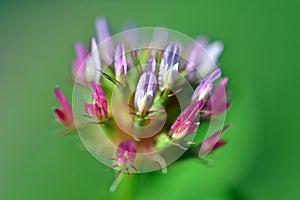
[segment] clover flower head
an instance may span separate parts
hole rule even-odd
[[[202,159],[211,152],[226,143],[222,136],[229,126],[224,126],[224,116],[230,104],[228,100],[226,90],[228,78],[221,79],[222,70],[216,66],[224,44],[220,41],[209,43],[207,38],[199,37],[195,41],[187,37],[186,42],[174,38],[169,30],[157,28],[133,29],[114,36],[110,35],[108,24],[104,17],[98,17],[96,21],[96,36],[91,39],[90,49],[86,49],[82,43],[75,43],[75,58],[72,64],[72,70],[74,79],[73,98],[73,111],[59,88],[55,88],[55,95],[61,107],[54,110],[57,121],[66,127],[76,129],[86,147],[97,159],[116,171],[117,177],[112,190],[116,188],[120,174],[142,173],[161,169],[165,174],[167,166],[177,160],[193,157],[194,158]],[[198,129],[200,125],[206,123],[219,125],[212,133],[207,135]],[[197,141],[193,138],[199,134],[206,136],[203,141]],[[152,31],[152,37],[147,36],[148,31]]]

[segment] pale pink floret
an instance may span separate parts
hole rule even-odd
[[[127,165],[132,166],[135,160],[136,156],[137,149],[136,148],[135,142],[131,140],[127,140],[129,141],[124,141],[120,143],[116,151],[115,159],[118,166],[120,167],[124,167]]]
[[[197,101],[189,105],[179,116],[173,124],[170,129],[170,133],[169,134],[173,137],[171,138],[178,139],[183,138],[183,137],[194,133],[198,127],[200,123],[199,122],[195,123],[194,122],[197,116],[204,104],[202,100],[198,101]]]
[[[108,110],[107,101],[104,93],[100,86],[96,83],[94,82],[90,82],[89,85],[90,88],[92,93],[92,99],[93,103],[91,104],[86,103],[85,106],[85,112],[93,118],[99,121],[102,121],[107,119],[108,117]]]
[[[74,127],[74,123],[73,114],[70,106],[67,100],[59,88],[60,87],[56,87],[54,91],[55,96],[57,100],[61,107],[54,110],[57,121],[63,125],[69,128],[70,128]]]

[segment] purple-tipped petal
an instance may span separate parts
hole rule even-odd
[[[191,50],[190,56],[189,58],[189,62],[187,65],[185,70],[186,70],[188,74],[187,77],[190,81],[196,83],[200,81],[202,75],[202,77],[207,75],[212,71],[213,71],[216,66],[218,62],[219,57],[221,54],[223,50],[223,43],[220,41],[216,41],[210,44],[208,42],[207,38],[203,38],[197,39],[197,41],[199,45],[194,45],[195,47],[195,48]],[[198,51],[197,51],[197,46],[200,46],[204,48],[198,48]],[[195,52],[197,52],[198,52],[197,56]]]
[[[171,89],[178,75],[178,68],[179,64],[178,62],[179,50],[179,46],[174,44],[167,47],[164,52],[162,58],[160,65],[158,80],[160,87],[161,90],[163,90],[166,88],[167,88]]]
[[[122,27],[122,40],[120,41],[123,41],[125,46],[131,47],[129,48],[131,49],[136,49],[137,47],[136,45],[138,40],[138,36],[137,25],[133,23],[124,23]]]
[[[214,71],[206,77],[203,81],[205,81],[207,83],[211,83],[218,79],[220,77],[222,73],[221,69],[220,68]]]
[[[125,77],[127,70],[127,64],[125,54],[124,46],[121,42],[116,48],[115,55],[114,65],[115,69],[115,73],[116,79],[119,81],[123,81],[121,80]]]
[[[195,90],[193,95],[192,97],[192,101],[200,100],[205,98],[211,92],[213,84],[214,81],[220,77],[222,72],[221,69],[217,69],[209,75],[203,79]]]
[[[229,125],[228,125],[222,130],[217,132],[203,141],[201,145],[200,143],[200,149],[198,154],[199,158],[201,158],[205,156],[209,153],[214,149],[225,143],[220,140],[219,139],[224,132],[231,126]]]
[[[162,57],[162,61],[161,62],[165,65],[171,67],[169,66],[173,66],[178,62],[179,50],[179,46],[178,46],[174,44],[173,44],[169,46],[165,49],[165,50]]]
[[[224,48],[224,46],[222,42],[220,41],[216,41],[212,43],[207,47],[207,50],[206,50],[209,57],[214,63],[216,63]]]
[[[145,70],[143,71],[147,72],[150,72],[155,73],[156,66],[156,62],[155,57],[151,56],[148,60],[146,66],[145,65]]]
[[[110,34],[108,24],[105,18],[101,17],[98,17],[96,20],[96,29],[98,42],[100,43],[110,37]]]
[[[101,46],[100,50],[104,60],[106,63],[107,64],[111,64],[113,55],[113,43],[110,37],[111,37],[109,30],[108,24],[105,18],[101,17],[98,17],[96,20],[96,30],[98,42],[98,43],[102,44],[99,46]]]
[[[151,72],[146,72],[144,73],[143,73],[139,80],[136,91],[134,101],[134,105],[139,114],[144,114],[148,112],[151,107],[153,103],[156,91],[157,81],[155,75]]]
[[[169,39],[169,35],[167,31],[164,29],[158,28],[154,30],[152,39],[149,45],[149,49],[161,49],[165,47],[168,43]]]
[[[169,45],[165,50],[162,56],[160,67],[161,70],[159,71],[163,71],[164,68],[168,69],[169,68],[173,66],[178,62],[179,50],[179,46],[175,44],[171,44],[173,45]]]
[[[201,75],[206,75],[212,71],[216,66],[218,63],[219,56],[220,56],[223,50],[223,43],[220,41],[216,41],[206,46],[206,53],[201,59],[198,69]]]
[[[187,65],[185,69],[185,70],[187,74],[187,77],[190,81],[194,75],[194,73],[196,73],[197,60],[199,56],[200,48],[201,47],[196,46],[192,51],[191,53],[190,51],[190,54]]]
[[[127,163],[132,166],[135,160],[137,151],[136,146],[134,141],[130,140],[126,141],[124,141],[120,143],[116,151],[116,154],[115,158],[119,167],[124,167]]]

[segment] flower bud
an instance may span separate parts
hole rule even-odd
[[[107,101],[104,93],[100,86],[94,82],[90,82],[89,85],[90,88],[92,93],[92,98],[93,102],[92,104],[86,103],[85,106],[85,111],[88,115],[97,120],[100,121],[106,120],[108,117],[108,110]]]
[[[111,38],[110,37],[109,27],[105,18],[101,17],[98,17],[96,21],[95,28],[96,28],[97,40],[100,45],[101,43],[101,47],[100,52],[103,58],[103,59],[107,65],[110,65],[113,60],[113,50],[114,46]]]
[[[179,116],[173,124],[170,129],[169,136],[170,134],[173,139],[180,139],[186,136],[194,133],[198,127],[200,123],[199,122],[195,123],[194,122],[199,112],[203,106],[204,104],[202,100],[201,101],[197,101],[189,105]]]
[[[125,54],[124,46],[121,42],[116,48],[115,55],[114,65],[115,69],[115,77],[117,81],[122,82],[125,77],[127,70],[127,64]]]
[[[116,151],[115,159],[117,166],[122,168],[125,167],[132,166],[135,160],[136,156],[136,151],[137,153],[135,142],[131,140],[127,140],[129,141],[124,141],[120,143]]]
[[[54,91],[55,96],[59,104],[60,104],[61,108],[57,108],[54,110],[57,121],[63,125],[68,128],[74,128],[74,123],[73,114],[70,106],[65,96],[64,96],[59,88],[60,87],[56,87]]]
[[[179,47],[176,45],[174,44],[167,47],[164,52],[162,58],[160,65],[158,81],[160,86],[160,89],[163,90],[167,88],[170,89],[172,88],[175,81],[178,75],[178,71],[179,63],[178,64]]]
[[[151,72],[144,72],[140,78],[138,83],[136,91],[134,100],[134,104],[135,108],[138,113],[138,114],[143,115],[147,114],[153,104],[154,99],[156,91],[157,81],[155,75]]]
[[[145,67],[145,71],[144,69],[145,72],[150,72],[155,73],[156,65],[156,61],[154,57],[153,56],[149,58]]]
[[[219,139],[224,132],[231,126],[229,125],[227,125],[227,126],[223,128],[223,130],[217,132],[203,141],[200,145],[198,156],[199,158],[203,158],[205,156],[213,150],[214,150],[219,147],[225,144],[225,143],[223,140],[219,140]]]
[[[217,69],[201,81],[197,88],[196,88],[192,97],[192,101],[203,100],[205,100],[210,93],[212,89],[213,85],[213,82],[221,76],[221,70],[219,69]]]
[[[91,43],[91,52],[87,58],[86,60],[85,73],[86,83],[88,83],[92,81],[98,83],[100,79],[101,63],[100,58],[100,54],[95,38],[92,38]]]

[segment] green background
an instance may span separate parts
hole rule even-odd
[[[299,12],[300,6],[297,1],[262,1],[258,0],[246,1],[233,0],[209,1],[140,1],[23,1],[7,1],[0,1],[0,87],[1,91],[0,186],[0,200],[27,199],[50,199],[83,199],[88,200],[129,198],[144,199],[297,199],[300,194],[299,171],[300,167],[299,144],[299,108],[298,104],[299,71]],[[213,40],[218,39],[225,41],[225,50],[220,61],[224,74],[230,78],[229,86],[232,103],[228,118],[235,125],[225,134],[229,144],[212,155],[213,164],[208,166],[195,159],[179,163],[170,167],[167,175],[156,172],[133,177],[130,183],[127,179],[114,196],[107,191],[115,174],[93,158],[84,148],[76,135],[64,137],[60,134],[61,128],[55,121],[51,108],[57,104],[53,95],[53,89],[58,83],[69,98],[71,97],[70,68],[74,53],[73,46],[76,41],[80,40],[87,44],[94,32],[94,19],[100,15],[107,17],[114,33],[118,32],[124,22],[133,21],[140,26],[153,26],[162,25],[194,37],[201,33]]]

